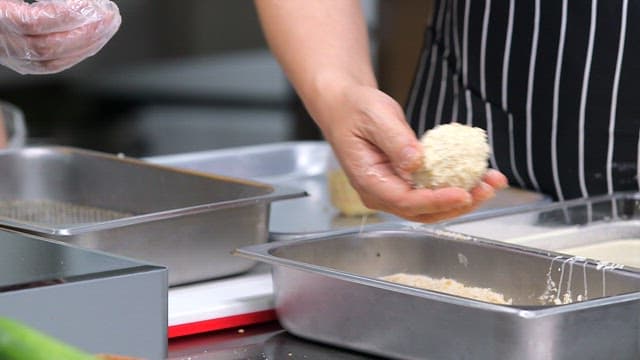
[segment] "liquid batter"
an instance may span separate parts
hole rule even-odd
[[[576,256],[580,256],[602,261],[610,262],[627,266],[637,267],[640,268],[640,239],[624,239],[613,241],[593,244],[558,250],[561,252]]]

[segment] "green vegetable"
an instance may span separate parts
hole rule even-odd
[[[97,358],[71,346],[63,343],[39,331],[12,320],[0,317],[0,359],[5,360],[96,360]]]

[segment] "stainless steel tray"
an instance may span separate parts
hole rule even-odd
[[[395,222],[403,222],[403,219],[387,213],[380,213],[363,218],[342,216],[331,204],[327,186],[326,176],[333,154],[329,145],[322,141],[299,141],[227,149],[145,158],[154,163],[236,177],[301,188],[307,191],[308,197],[280,202],[272,205],[272,214],[269,227],[272,239],[277,240],[286,239],[304,234],[359,227],[365,224],[377,224]],[[550,198],[541,194],[510,187],[499,192],[496,197],[475,211],[483,213],[503,208],[514,208],[549,202]]]
[[[618,262],[626,266],[640,267],[640,245],[640,230],[640,194],[632,193],[617,193],[612,195],[595,197],[539,206],[512,212],[505,212],[476,216],[442,223],[440,227],[446,230],[463,234],[511,243],[547,250],[551,250],[571,255],[583,255],[576,248],[588,246],[599,246],[599,249],[586,252],[587,256],[597,260]],[[617,247],[628,254],[606,256]],[[624,261],[616,261],[617,257]]]
[[[361,231],[332,232],[302,239],[251,246],[238,250],[238,254],[272,264],[276,307],[281,324],[294,335],[391,358],[406,359],[521,359],[635,359],[639,357],[640,274],[623,269],[603,268],[596,263],[560,257],[556,254],[420,228],[406,228],[388,225],[383,227],[370,226]],[[381,281],[379,277],[397,272],[404,272],[453,278],[469,286],[489,287],[513,300],[513,305],[498,305]],[[587,293],[588,300],[564,305],[539,305],[539,298],[546,290],[548,277],[575,295]]]
[[[7,230],[0,230],[0,316],[15,319],[63,341],[92,353],[126,354],[147,359],[165,359],[167,352],[167,268],[132,260],[34,236]],[[1,359],[6,360],[4,341]],[[23,360],[32,358],[25,354]],[[60,359],[60,355],[49,357]]]
[[[174,285],[236,274],[247,270],[256,263],[231,256],[231,251],[239,246],[267,242],[270,202],[304,195],[303,191],[249,181],[169,168],[132,159],[66,147],[35,147],[0,152],[0,172],[3,178],[0,184],[0,226],[74,244],[169,266],[169,284]]]

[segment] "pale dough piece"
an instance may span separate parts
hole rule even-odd
[[[362,202],[358,193],[351,185],[344,171],[340,169],[336,169],[328,172],[328,185],[331,203],[343,214],[347,216],[356,216],[367,215],[376,213],[375,210],[367,208]]]

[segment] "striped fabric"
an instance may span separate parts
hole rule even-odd
[[[637,173],[640,149],[640,20],[640,0],[439,0],[436,4],[435,20],[426,34],[430,44],[422,53],[407,106],[407,118],[418,135],[440,123],[456,121],[486,128],[493,150],[489,164],[508,176],[512,185],[540,191],[561,200],[611,193],[617,191],[637,191],[639,186]]]

